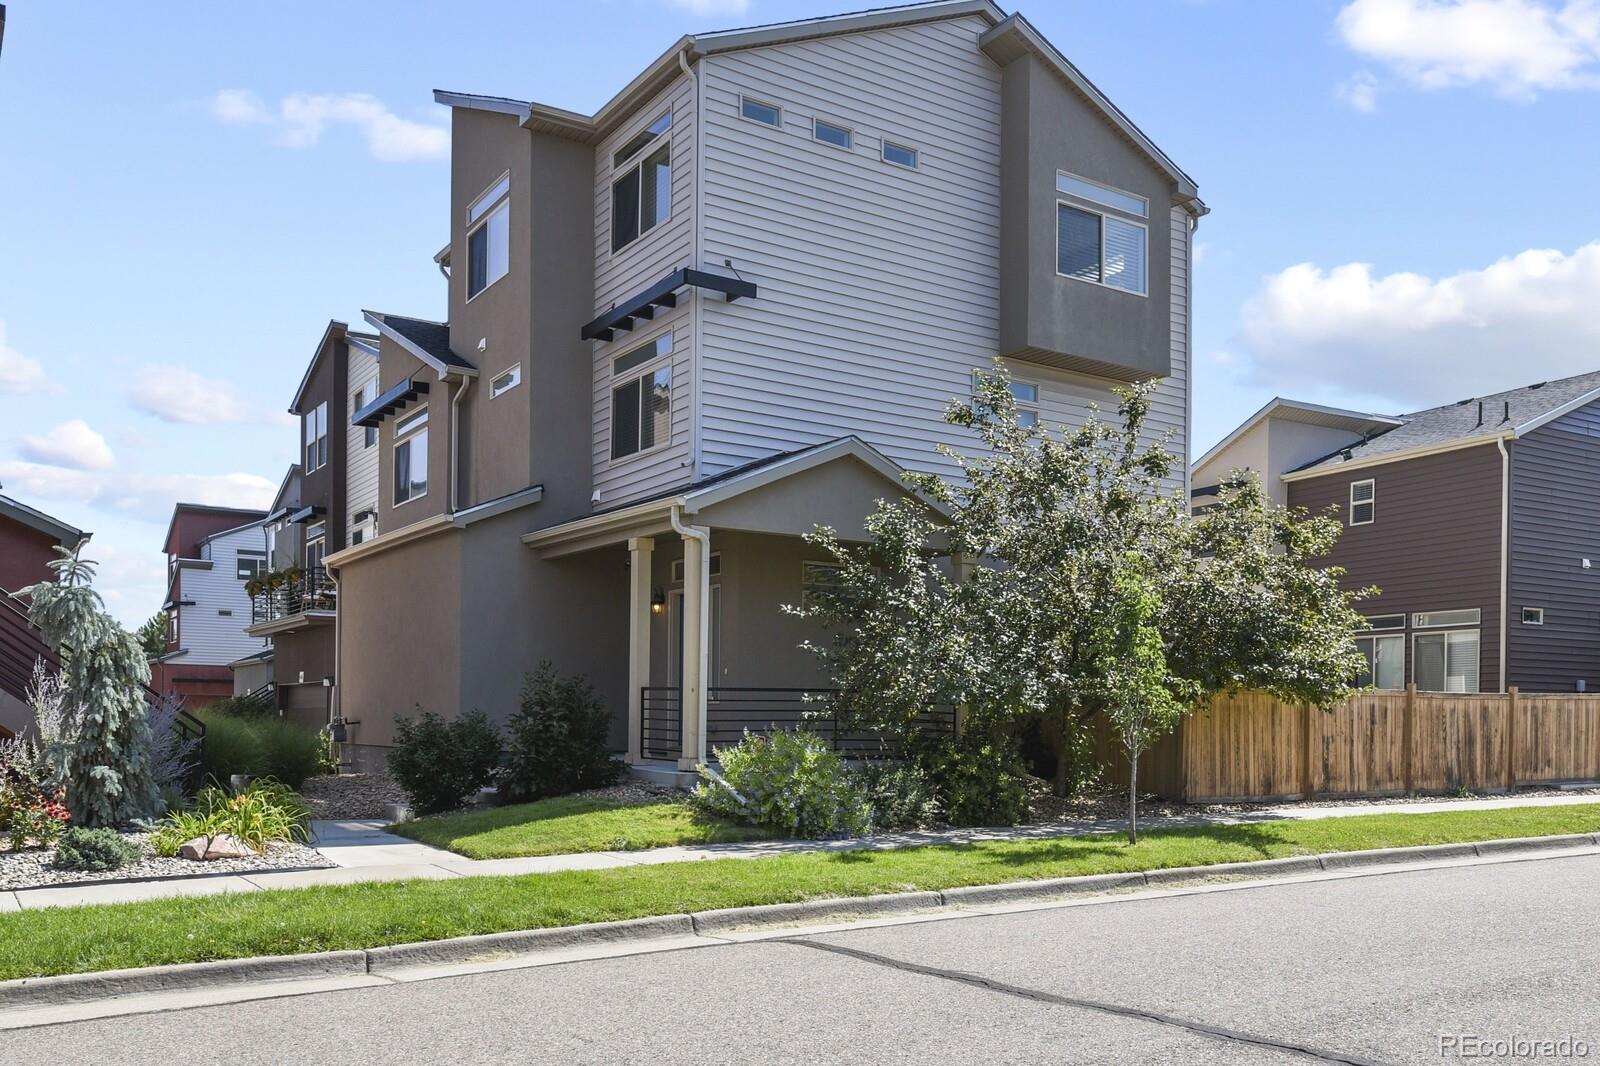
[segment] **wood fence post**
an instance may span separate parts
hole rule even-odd
[[[1519,690],[1517,686],[1510,686],[1507,690],[1508,698],[1506,731],[1505,787],[1509,793],[1516,785],[1516,726],[1519,707]]]
[[[1414,682],[1406,685],[1402,717],[1402,776],[1403,792],[1409,795],[1414,791],[1414,747],[1416,686]]]
[[[1311,800],[1315,794],[1315,782],[1313,777],[1312,734],[1314,723],[1314,715],[1318,712],[1314,706],[1307,704],[1304,709],[1302,728],[1303,739],[1302,744],[1300,772],[1303,796],[1307,800]]]

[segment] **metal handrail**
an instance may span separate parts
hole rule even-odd
[[[292,581],[286,581],[277,588],[263,591],[251,597],[252,621],[253,625],[314,611],[333,611],[336,607],[337,588],[324,567],[307,568],[300,577]]]

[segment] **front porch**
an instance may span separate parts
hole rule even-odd
[[[843,728],[831,714],[829,680],[816,657],[801,645],[826,638],[821,626],[783,610],[803,603],[809,588],[831,581],[835,568],[801,538],[818,525],[831,526],[847,539],[864,539],[863,521],[881,497],[905,492],[898,467],[858,440],[847,438],[753,464],[669,496],[524,535],[523,542],[550,558],[625,546],[628,577],[628,702],[625,729],[626,759],[636,775],[680,785],[721,746],[735,744],[747,730],[803,729],[816,732],[841,752],[869,758],[887,751],[882,737]],[[954,712],[929,713],[929,729],[954,729]]]

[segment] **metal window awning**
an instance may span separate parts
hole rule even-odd
[[[287,522],[291,524],[298,524],[322,517],[326,512],[324,507],[313,505],[302,508],[288,516]]]
[[[428,383],[408,376],[384,392],[352,415],[351,424],[360,427],[375,428],[388,416],[410,404],[429,391]]]
[[[670,309],[677,306],[677,292],[686,287],[700,288],[723,293],[729,302],[745,297],[755,297],[758,289],[754,283],[684,267],[644,291],[632,297],[585,325],[580,333],[583,340],[612,341],[617,333],[632,330],[637,320],[651,320],[658,308]]]

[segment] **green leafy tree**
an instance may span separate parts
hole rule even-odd
[[[73,719],[62,731],[61,749],[53,760],[64,777],[67,804],[75,823],[91,827],[113,827],[155,814],[159,808],[158,788],[151,771],[151,737],[145,693],[150,675],[139,641],[104,611],[102,599],[92,590],[95,563],[79,558],[78,550],[57,549],[61,557],[49,564],[57,578],[31,587],[30,618],[61,658],[62,704]]]
[[[158,612],[153,615],[137,629],[135,636],[147,659],[154,659],[165,653],[167,645],[167,619],[164,613]]]
[[[929,706],[961,705],[975,725],[1003,723],[1038,714],[1058,747],[1057,789],[1066,790],[1068,737],[1099,713],[1135,707],[1146,722],[1129,734],[1148,744],[1158,726],[1171,727],[1170,704],[1187,713],[1221,690],[1251,688],[1326,707],[1345,697],[1364,664],[1351,636],[1360,622],[1334,568],[1317,565],[1339,533],[1337,520],[1288,512],[1271,504],[1251,478],[1233,478],[1208,513],[1192,517],[1181,494],[1163,489],[1178,461],[1147,427],[1153,382],[1123,390],[1115,420],[1092,410],[1078,426],[1021,425],[1003,365],[981,377],[973,402],[952,402],[945,419],[975,434],[974,455],[939,447],[960,476],[907,473],[911,495],[880,503],[866,523],[869,541],[855,546],[820,528],[809,539],[841,563],[839,581],[791,611],[824,622],[829,639],[814,646],[841,690],[836,709],[855,724],[907,735]]]

